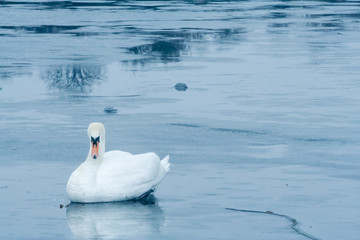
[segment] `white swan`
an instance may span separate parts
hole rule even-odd
[[[90,140],[90,150],[87,158],[71,175],[68,181],[66,188],[68,196],[71,202],[89,203],[102,202],[123,201],[138,198],[150,191],[154,190],[155,186],[159,184],[169,170],[170,164],[168,155],[161,162],[159,158],[154,152],[136,155],[127,152],[119,151],[113,151],[105,152],[105,129],[103,124],[95,122],[90,124],[88,129],[88,133]]]

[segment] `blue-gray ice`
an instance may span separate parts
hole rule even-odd
[[[359,7],[357,1],[170,1],[38,1],[0,1],[0,116],[0,239],[122,239],[306,239],[311,236],[317,239],[358,239],[360,235],[360,165],[359,161],[360,127],[360,48]],[[101,121],[107,126],[107,150],[119,149],[135,153],[154,151],[160,156],[171,155],[172,168],[155,193],[157,200],[154,204],[130,203],[117,203],[102,205],[71,205],[61,208],[69,203],[65,190],[66,182],[72,171],[85,160],[88,149],[87,126],[92,121]],[[277,213],[297,220],[297,228],[309,235],[303,235],[293,229],[288,219],[272,214],[232,211],[225,208]],[[179,82],[190,87],[184,92],[173,88]],[[109,107],[117,109],[116,113],[103,112]]]

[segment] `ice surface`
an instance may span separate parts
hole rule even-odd
[[[360,239],[360,172],[359,155],[360,117],[359,52],[358,6],[351,2],[315,1],[274,2],[258,1],[175,1],[171,3],[158,1],[54,1],[2,1],[0,5],[0,87],[0,128],[2,143],[0,147],[0,239],[79,239],[83,237],[97,239],[308,239]],[[124,203],[84,205],[69,205],[65,189],[68,176],[86,157],[88,150],[87,125],[95,120],[103,122],[107,130],[107,150],[119,149],[135,153],[154,151],[161,157],[171,154],[172,169],[155,192],[157,204]],[[298,222],[297,227],[305,236],[291,228],[292,222],[276,214],[289,216]],[[190,86],[186,91],[175,91],[174,85],[183,82]],[[109,106],[119,111],[113,115],[103,111]],[[231,211],[226,208],[240,209],[245,211]]]

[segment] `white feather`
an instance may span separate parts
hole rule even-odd
[[[73,202],[91,203],[98,202],[103,202],[120,201],[132,199],[139,197],[145,193],[154,189],[161,181],[169,170],[170,166],[168,155],[162,160],[154,153],[149,153],[134,155],[130,153],[121,151],[116,151],[104,152],[105,148],[105,130],[102,124],[96,123],[92,123],[89,127],[89,137],[93,137],[100,136],[99,155],[95,160],[91,156],[91,148],[87,158],[71,175],[67,184],[67,192],[69,199]]]

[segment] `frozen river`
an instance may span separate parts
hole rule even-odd
[[[288,239],[359,240],[360,233],[360,1],[144,1],[4,1],[0,2],[0,134],[0,239],[259,239],[269,240]],[[107,132],[107,150],[119,149],[135,153],[155,151],[161,158],[170,153],[171,171],[159,186],[150,204],[135,202],[81,205],[69,204],[65,189],[67,180],[73,170],[86,158],[88,150],[87,126],[92,121],[104,122]],[[187,83],[187,91],[179,91],[173,87],[178,83]],[[117,108],[117,113],[104,113],[106,107]]]

